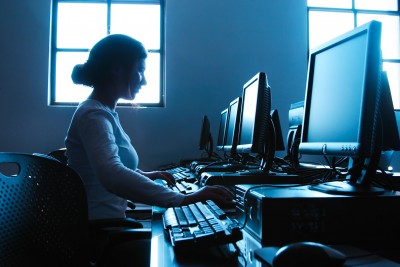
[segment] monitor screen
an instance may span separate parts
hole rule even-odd
[[[230,104],[228,110],[227,129],[225,142],[224,147],[224,151],[227,151],[232,153],[233,154],[235,153],[236,149],[238,135],[238,131],[240,119],[241,110],[242,106],[242,97],[237,97],[237,98],[230,102]]]
[[[376,151],[379,111],[381,63],[381,22],[372,21],[338,37],[314,49],[310,53],[307,85],[304,106],[304,113],[300,147],[300,153],[330,156],[344,156],[352,159],[353,169],[350,180],[351,184],[369,184],[362,170],[366,159],[372,160]],[[351,186],[347,189],[338,189],[344,193],[361,193],[355,188]],[[368,168],[367,172],[375,171]]]
[[[237,149],[237,153],[253,153],[255,154],[264,155],[265,151],[266,137],[269,136],[267,132],[271,119],[270,115],[271,107],[271,103],[270,88],[267,82],[266,74],[262,72],[257,74],[246,83],[243,88],[242,101],[242,110],[239,131],[239,135]]]
[[[216,147],[217,150],[219,151],[223,150],[224,145],[225,141],[226,131],[227,120],[228,112],[228,108],[227,108],[222,111],[221,112],[220,116],[220,120],[218,136]]]

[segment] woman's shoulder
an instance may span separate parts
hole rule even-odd
[[[98,101],[90,99],[88,99],[79,104],[79,105],[75,113],[75,117],[84,118],[92,118],[103,119],[114,120],[115,118],[114,113],[115,113]]]
[[[108,109],[105,105],[98,101],[93,99],[86,99],[78,105],[78,110],[84,110],[93,109],[102,110],[106,110]]]

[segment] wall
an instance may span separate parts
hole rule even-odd
[[[306,1],[275,0],[184,0],[166,0],[166,108],[131,109],[127,108],[118,109],[123,124],[140,156],[140,167],[145,170],[152,169],[164,164],[178,162],[182,159],[201,157],[201,151],[197,150],[202,116],[208,115],[215,140],[217,135],[220,111],[227,107],[229,102],[241,94],[243,84],[255,74],[260,71],[266,72],[272,89],[273,107],[279,109],[284,135],[287,131],[287,114],[290,104],[304,99],[307,65],[306,20]],[[0,151],[38,152],[43,153],[65,146],[63,142],[74,108],[47,106],[49,43],[51,0],[14,0],[0,2],[0,30],[2,34],[0,45]]]

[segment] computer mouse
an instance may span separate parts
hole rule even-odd
[[[314,242],[295,242],[282,247],[277,251],[273,259],[272,264],[273,267],[339,267],[343,266],[346,259],[345,255],[339,251],[329,246]]]

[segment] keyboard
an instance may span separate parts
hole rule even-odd
[[[168,187],[175,191],[175,192],[179,192],[183,194],[187,194],[192,193],[198,190],[200,188],[196,185],[185,181],[176,181],[175,185],[169,185]]]
[[[190,171],[190,169],[183,167],[178,166],[174,167],[164,170],[172,174],[182,172],[186,172]]]
[[[182,181],[193,182],[197,180],[197,178],[190,170],[190,169],[182,167],[173,167],[175,168],[167,169],[166,171],[172,174],[176,181]]]
[[[195,192],[199,189],[199,186],[195,184],[183,181],[176,181],[175,185],[167,184],[168,183],[164,180],[159,179],[155,181],[162,185],[171,189],[176,192],[182,193],[183,194],[187,194]]]
[[[177,172],[172,174],[176,181],[180,181],[195,182],[197,180],[197,176],[194,174],[190,172]]]
[[[243,238],[239,223],[234,219],[232,219],[212,201],[208,199],[205,203],[199,202],[185,206],[168,208],[163,215],[163,223],[165,232],[174,248],[183,248],[205,246],[213,246],[232,243],[235,243]]]

